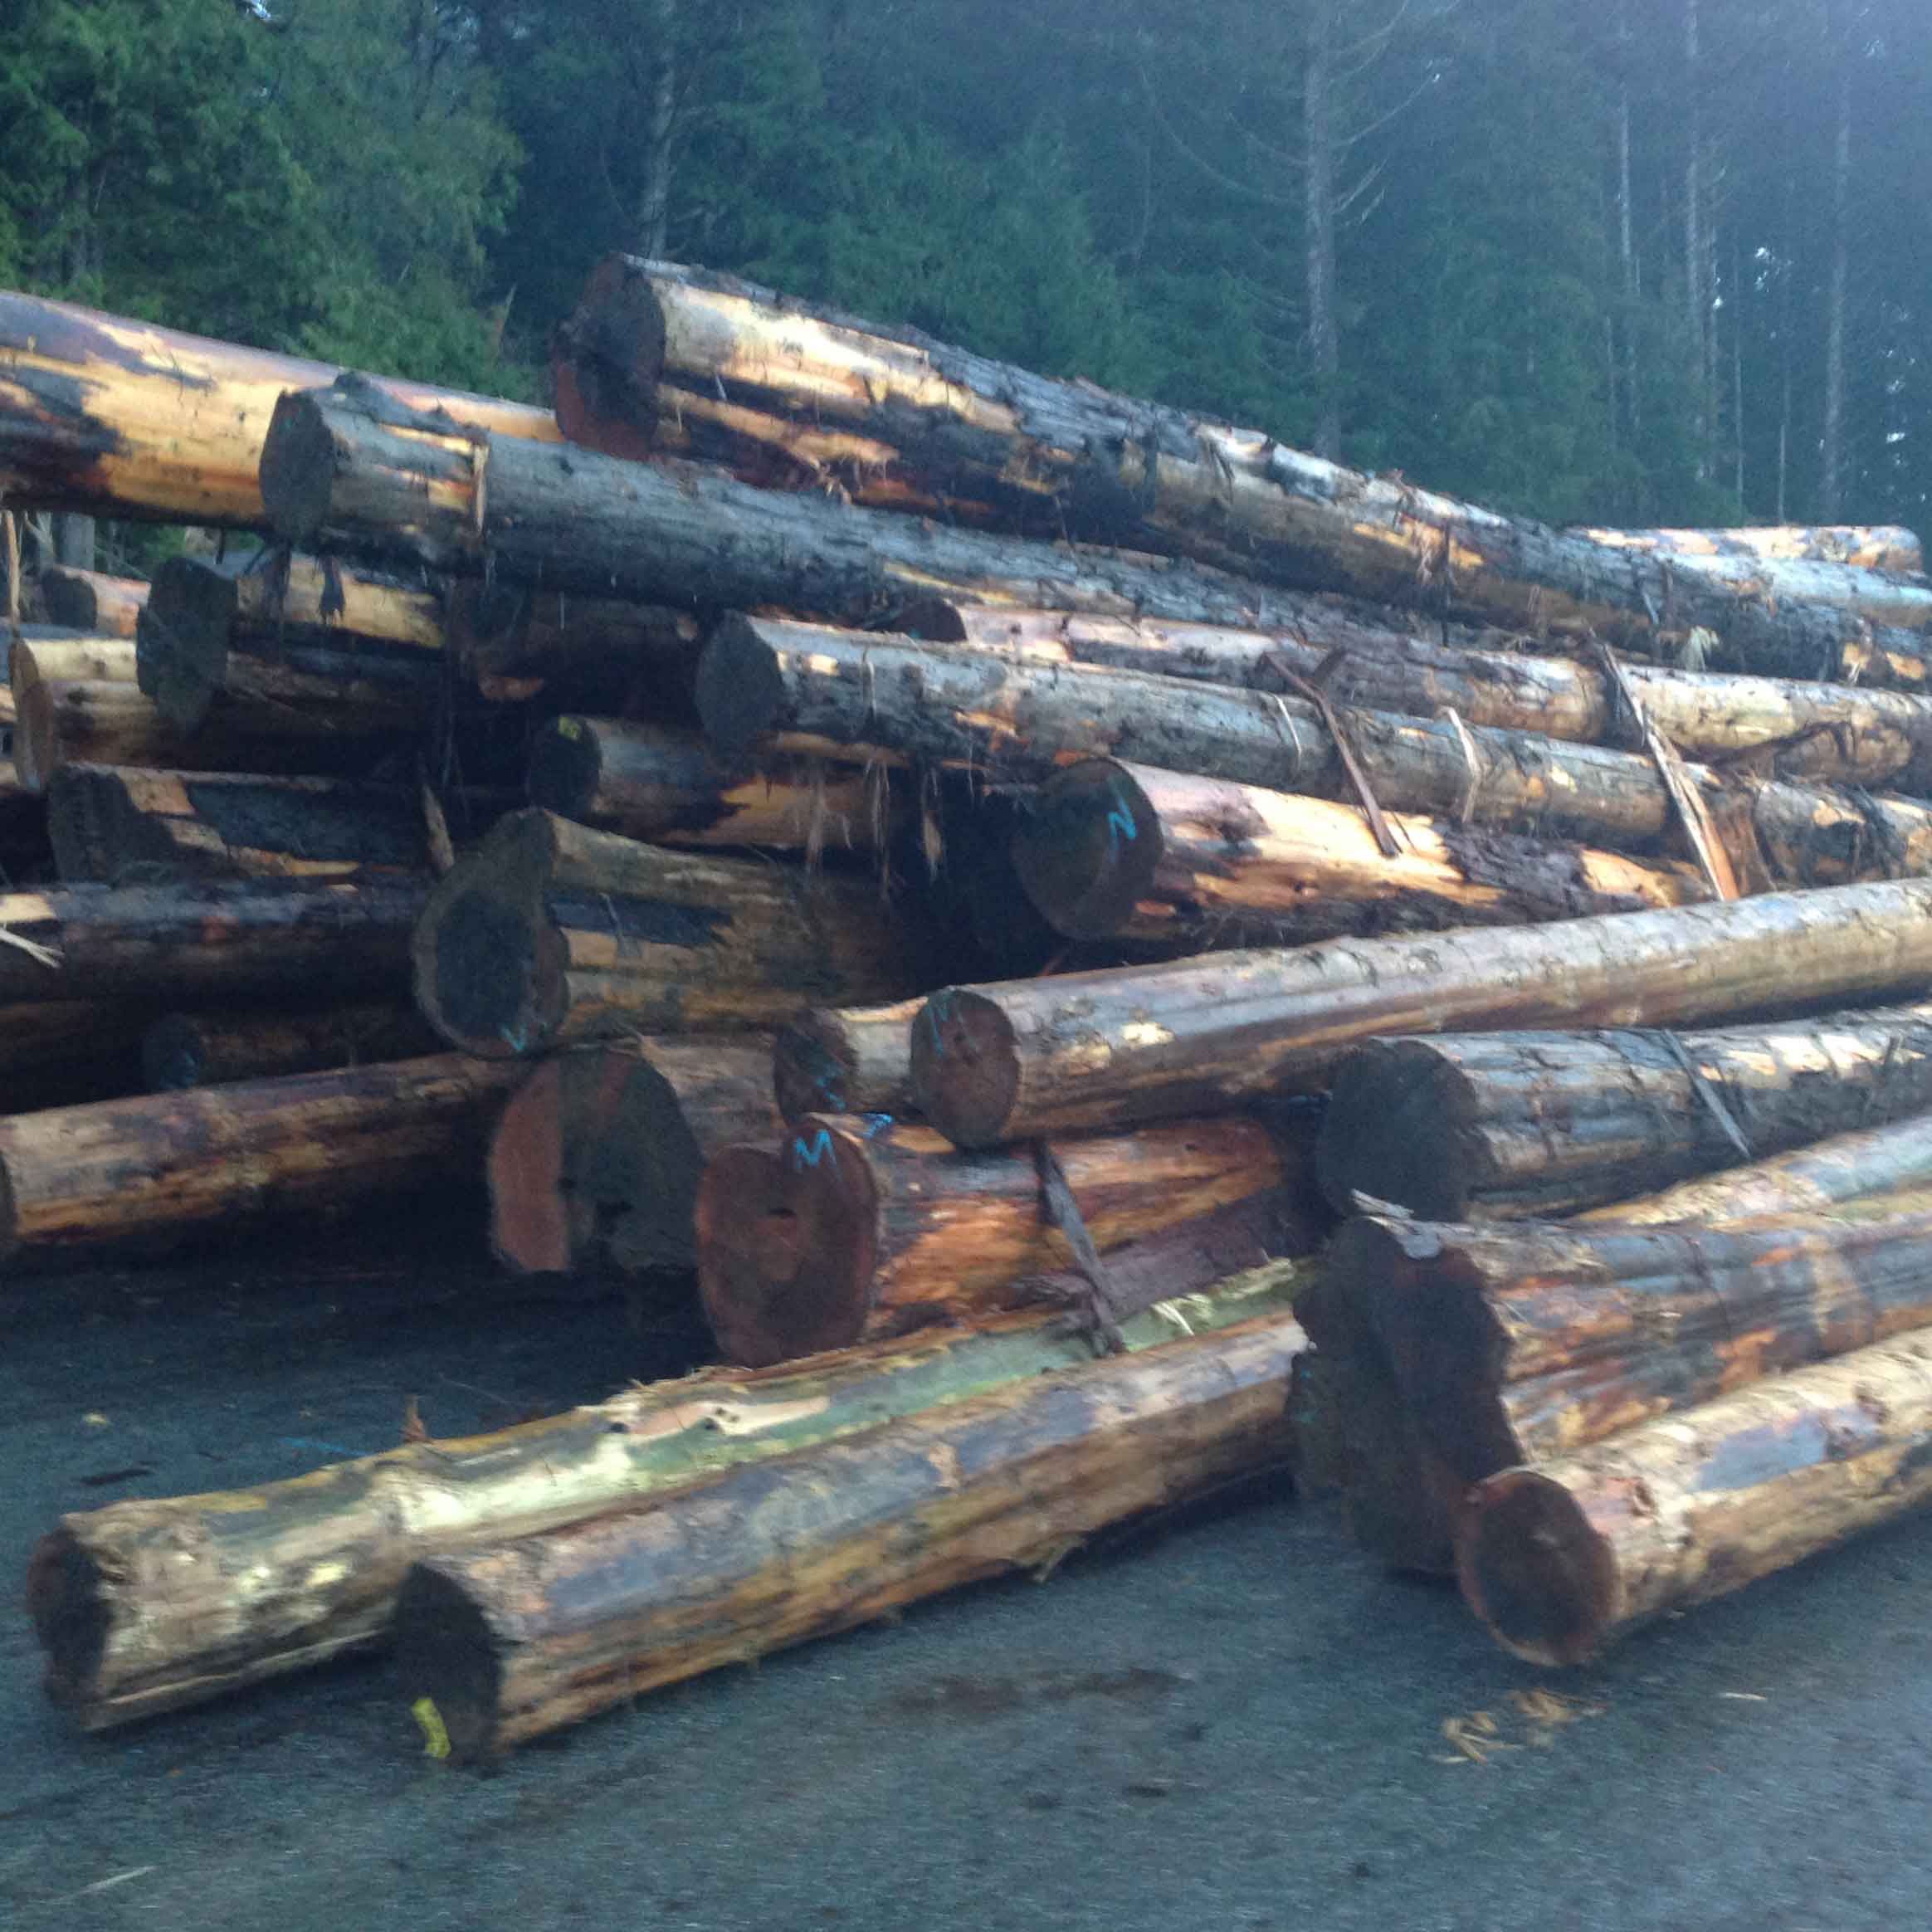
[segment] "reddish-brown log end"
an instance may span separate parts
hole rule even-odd
[[[952,988],[934,994],[913,1023],[911,1054],[912,1087],[915,1110],[958,1147],[971,1149],[997,1145],[1005,1140],[1019,1090],[1018,1053],[1012,1024],[996,1002],[968,988]]]
[[[491,1214],[490,1242],[494,1254],[506,1267],[520,1274],[569,1273],[578,1250],[564,1178],[565,1069],[554,1058],[539,1065],[509,1100],[493,1131],[485,1165]]]
[[[51,1701],[66,1707],[83,1707],[91,1695],[110,1627],[110,1616],[96,1564],[71,1532],[60,1529],[41,1538],[30,1557],[27,1583],[27,1607],[46,1661],[46,1691]]]
[[[576,311],[556,328],[552,339],[551,360],[558,425],[568,440],[619,458],[642,461],[655,452],[660,415],[659,391],[666,355],[666,324],[661,306],[640,265],[624,256],[612,256],[594,269]]]
[[[1159,816],[1139,783],[1115,760],[1093,759],[1067,768],[1035,791],[1014,832],[1012,850],[1016,871],[1032,904],[1061,934],[1075,939],[1100,939],[1122,929],[1152,883],[1164,850]]]
[[[1616,1619],[1617,1583],[1613,1559],[1571,1493],[1563,1485],[1529,1468],[1504,1471],[1479,1486],[1464,1500],[1456,1525],[1456,1571],[1461,1589],[1471,1610],[1504,1648],[1527,1661],[1547,1667],[1583,1662],[1598,1651]]]

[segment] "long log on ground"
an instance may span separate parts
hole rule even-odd
[[[857,624],[889,617],[910,599],[941,594],[1008,604],[1247,625],[1293,620],[1265,587],[1201,566],[987,533],[854,507],[822,496],[763,490],[703,466],[672,461],[637,465],[576,447],[550,447],[464,429],[445,418],[406,411],[351,380],[329,391],[289,394],[280,404],[261,457],[261,487],[275,530],[296,546],[376,554],[428,568],[565,591],[709,609],[775,607]]]
[[[446,694],[445,637],[439,594],[417,582],[281,552],[265,552],[245,565],[219,566],[197,559],[173,559],[159,570],[138,630],[139,683],[171,726],[191,736],[237,716],[273,710],[288,734],[394,739],[418,731]]]
[[[1087,760],[1063,771],[1033,793],[1014,840],[1014,863],[1030,899],[1057,930],[1074,939],[1111,939],[1176,950],[1304,943],[1345,934],[1466,925],[1520,924],[1699,902],[1714,895],[1693,868],[1393,812],[1383,819],[1399,849],[1389,856],[1357,807],[1110,760]]]
[[[38,576],[39,595],[50,622],[92,635],[134,638],[139,612],[147,601],[149,588],[146,582],[62,566],[43,567]]]
[[[46,787],[49,827],[59,872],[63,882],[143,878],[282,877],[316,881],[430,874],[432,851],[420,798],[407,789],[330,779],[159,771],[76,764],[57,768]]]
[[[452,1046],[485,1056],[525,1054],[617,1033],[769,1028],[813,1006],[901,997],[927,978],[916,920],[882,903],[876,886],[754,861],[674,852],[590,829],[535,808],[506,816],[438,883],[415,938],[416,985],[421,1008]]]
[[[271,414],[284,391],[328,386],[340,373],[331,366],[168,330],[154,324],[17,293],[0,293],[0,488],[17,503],[118,518],[231,526],[258,526],[264,520],[256,473]],[[559,434],[549,413],[534,407],[390,378],[367,378],[408,406],[443,409],[456,420],[512,437],[554,442]]]
[[[1358,1191],[1434,1222],[1551,1217],[1651,1193],[1681,1180],[1861,1127],[1899,1120],[1932,1106],[1932,1005],[1696,1032],[1505,1032],[1367,1042],[1337,1068],[1316,1156],[1324,1192],[1344,1212]]]
[[[910,1027],[924,1002],[915,999],[878,1007],[817,1009],[802,1015],[778,1032],[773,1051],[773,1086],[779,1112],[788,1120],[810,1112],[901,1117],[910,1111]]]
[[[432,1031],[412,1007],[395,1003],[372,1002],[301,1011],[217,1015],[180,1012],[163,1015],[147,1028],[140,1041],[143,1070],[150,1090],[158,1093],[433,1055],[439,1046]]]
[[[1573,1217],[1578,1224],[1707,1224],[1787,1213],[1817,1212],[1843,1203],[1932,1188],[1932,1115],[1920,1114],[1871,1129],[1837,1134],[1769,1159],[1687,1181],[1645,1198],[1614,1203]]]
[[[656,447],[661,425],[674,425],[678,446],[770,481],[774,461],[803,483],[830,477],[871,500],[904,509],[934,505],[1015,527],[1192,556],[1261,578],[1527,627],[1598,632],[1622,642],[1710,630],[1753,667],[1838,676],[1845,645],[1868,634],[1859,600],[1870,595],[1887,625],[1905,609],[1921,624],[1932,614],[1932,593],[1846,566],[1792,563],[1776,566],[1778,602],[1763,601],[1764,564],[1651,555],[1518,520],[1286,448],[1270,437],[998,363],[905,329],[884,329],[704,271],[617,257],[601,266],[559,344],[559,417],[572,437],[634,456]],[[1793,602],[1825,594],[1845,603]]]
[[[513,1069],[449,1053],[412,1061],[166,1093],[0,1119],[0,1258],[142,1242],[256,1216],[306,1212],[435,1185],[479,1170],[492,1108],[514,1082]]]
[[[450,650],[461,674],[485,696],[561,696],[573,707],[681,722],[691,715],[690,685],[704,635],[703,625],[691,612],[659,605],[534,589],[493,579],[462,578],[451,583],[446,593],[444,612]]]
[[[700,735],[664,725],[568,715],[549,720],[536,734],[529,754],[528,791],[532,803],[567,817],[631,837],[677,847],[738,846],[877,853],[888,845],[905,816],[882,772],[871,773],[814,759],[729,757],[715,751]]]
[[[776,1139],[784,1127],[770,1092],[771,1042],[758,1035],[654,1038],[640,1036],[619,1044],[554,1055],[524,1079],[497,1121],[488,1154],[492,1250],[505,1265],[520,1274],[588,1274],[606,1260],[623,1274],[693,1269],[697,1258],[693,1213],[708,1160],[729,1145]]]
[[[395,1637],[405,1696],[428,1700],[459,1758],[485,1757],[709,1669],[876,1619],[898,1607],[988,1576],[1032,1567],[1042,1574],[1082,1539],[1122,1520],[1200,1495],[1237,1477],[1286,1468],[1292,1450],[1286,1411],[1292,1367],[1303,1340],[1291,1319],[1275,1315],[1129,1357],[1068,1368],[761,1466],[732,1471],[644,1509],[496,1548],[437,1559],[412,1570],[398,1596]]]
[[[1691,559],[1719,556],[1749,560],[1832,563],[1908,575],[1924,572],[1924,551],[1917,534],[1901,526],[1833,526],[1762,525],[1710,529],[1634,529],[1578,527],[1571,533],[1605,545]]]
[[[412,1562],[583,1520],[738,1464],[763,1461],[1092,1359],[1092,1339],[1062,1315],[1028,1311],[763,1372],[719,1370],[629,1388],[605,1403],[477,1437],[422,1442],[242,1491],[123,1503],[64,1517],[32,1554],[27,1598],[48,1662],[47,1692],[90,1730],[106,1729],[386,1643],[399,1586]],[[1182,1319],[1149,1311],[1122,1324],[1123,1345],[1132,1353],[1173,1339],[1185,1326],[1203,1334],[1264,1314],[1284,1316],[1307,1266],[1283,1261],[1187,1301]]]
[[[1647,1620],[1723,1595],[1932,1503],[1932,1334],[1908,1334],[1754,1386],[1557,1461],[1495,1475],[1471,1494],[1458,1526],[1458,1570],[1466,1602],[1500,1643],[1515,1656],[1544,1666],[1579,1664]]]
[[[930,1129],[874,1118],[808,1114],[794,1121],[776,1154],[753,1145],[723,1150],[708,1165],[696,1200],[700,1292],[713,1333],[729,1359],[764,1364],[1012,1305],[1016,1282],[1078,1258],[1050,1212],[1051,1187],[1029,1150],[962,1155]],[[1264,1125],[1238,1118],[1173,1124],[1154,1132],[1057,1144],[1052,1152],[1091,1242],[1101,1252],[1230,1203],[1279,1191],[1294,1178],[1292,1158]]]
[[[1328,1252],[1326,1271],[1339,1295],[1361,1298],[1408,1405],[1431,1445],[1465,1481],[1559,1455],[1769,1376],[1932,1324],[1932,1197],[1920,1192],[1840,1203],[1823,1213],[1782,1215],[1710,1227],[1540,1224],[1481,1227],[1364,1216],[1344,1226]]]
[[[1326,1084],[1344,1051],[1373,1037],[1454,1031],[1671,1024],[1922,989],[1932,978],[1932,883],[1902,881],[1522,928],[1221,954],[1168,964],[940,991],[928,1001],[913,1029],[913,1089],[920,1113],[959,1144],[970,1147],[1213,1110],[1258,1092],[1314,1090]]]

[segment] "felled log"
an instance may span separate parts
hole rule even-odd
[[[1363,1216],[1344,1226],[1329,1249],[1325,1272],[1341,1295],[1362,1297],[1406,1401],[1429,1442],[1464,1481],[1563,1454],[1761,1378],[1932,1324],[1932,1198],[1921,1193],[1713,1227],[1526,1224],[1485,1227]]]
[[[438,1045],[429,1027],[412,1007],[392,1002],[369,1002],[300,1011],[232,1014],[169,1013],[155,1019],[141,1037],[141,1063],[150,1091],[170,1091],[422,1056],[435,1053]]]
[[[771,481],[774,458],[809,485],[830,478],[896,508],[934,505],[1012,526],[1190,556],[1261,578],[1541,630],[1556,627],[1637,642],[1708,629],[1751,668],[1840,676],[1844,645],[1868,632],[1858,600],[1871,593],[1889,625],[1904,608],[1924,623],[1932,594],[1842,565],[1783,564],[1774,603],[1759,567],[1725,575],[1725,559],[1665,559],[1527,522],[1287,449],[1267,436],[994,363],[911,332],[854,321],[709,272],[619,258],[603,265],[559,342],[560,416],[571,436],[635,455],[656,447],[659,425],[673,423],[684,448]]]
[[[127,638],[79,634],[71,638],[17,641],[8,652],[8,681],[16,714],[25,695],[41,683],[135,683],[137,646]]]
[[[697,1193],[699,1288],[712,1332],[728,1359],[759,1365],[1012,1305],[1019,1280],[1063,1266],[1074,1251],[1053,1218],[1051,1184],[1030,1150],[961,1155],[930,1129],[874,1118],[809,1114],[793,1121],[776,1154],[753,1146],[727,1149],[711,1159]],[[1089,1237],[1100,1252],[1229,1203],[1276,1191],[1291,1178],[1284,1148],[1259,1121],[1233,1118],[1172,1125],[1156,1132],[1057,1144],[1052,1152]]]
[[[1070,1368],[798,1454],[773,1467],[734,1471],[637,1511],[417,1565],[402,1586],[395,1619],[400,1681],[408,1698],[429,1700],[458,1758],[484,1757],[627,1701],[639,1692],[877,1617],[898,1606],[1012,1569],[1046,1570],[1086,1534],[1148,1510],[1182,1501],[1236,1477],[1286,1467],[1292,1442],[1286,1416],[1290,1377],[1303,1339],[1291,1319],[1276,1314],[1130,1357]]]
[[[1271,622],[1282,612],[1264,587],[1202,567],[1001,535],[853,507],[824,496],[763,490],[706,467],[674,461],[632,464],[578,448],[544,447],[404,410],[351,379],[329,391],[289,394],[280,404],[263,452],[260,485],[275,530],[299,548],[363,552],[458,574],[485,573],[537,588],[704,608],[777,607],[856,624],[888,616],[908,598],[941,593],[1025,606],[1160,616],[1240,625]]]
[[[672,852],[583,827],[534,807],[504,817],[437,886],[414,941],[417,998],[425,1014],[454,1046],[485,1056],[527,1054],[616,1033],[769,1028],[809,1007],[902,996],[924,978],[916,923],[865,882],[782,869],[766,862]]]
[[[1712,1223],[1791,1212],[1817,1212],[1843,1203],[1932,1188],[1932,1115],[1919,1114],[1865,1129],[1837,1134],[1764,1160],[1684,1182],[1647,1197],[1612,1203],[1574,1217],[1579,1224],[1612,1222],[1627,1224]]]
[[[440,598],[434,590],[398,577],[279,552],[263,554],[245,566],[224,566],[187,558],[172,559],[159,570],[138,632],[140,685],[172,727],[191,738],[238,717],[250,722],[269,712],[284,734],[394,740],[419,731],[444,695],[448,674]]]
[[[472,1438],[423,1442],[239,1492],[124,1502],[66,1516],[37,1546],[29,1567],[28,1603],[46,1657],[49,1696],[97,1731],[387,1643],[398,1586],[415,1560],[531,1534],[690,1484],[695,1476],[799,1450],[1092,1359],[1091,1338],[1061,1313],[1028,1310],[765,1372],[721,1370],[627,1388],[606,1403]],[[1203,1335],[1266,1315],[1285,1316],[1300,1274],[1284,1262],[1187,1301],[1184,1324]],[[1121,1324],[1122,1346],[1132,1354],[1176,1338],[1182,1324],[1152,1311]]]
[[[444,595],[448,646],[461,673],[485,697],[561,696],[572,707],[598,709],[616,715],[684,721],[691,717],[690,687],[704,628],[693,613],[662,605],[539,590],[489,578],[453,580]]]
[[[1466,1602],[1498,1642],[1514,1655],[1544,1666],[1581,1663],[1648,1619],[1724,1595],[1932,1502],[1932,1334],[1909,1334],[1768,1380],[1558,1461],[1495,1474],[1471,1492],[1458,1528],[1458,1570]]]
[[[1456,1030],[1669,1024],[1920,988],[1932,973],[1932,883],[1907,881],[1850,886],[1525,928],[1212,955],[1173,964],[941,991],[929,1000],[913,1030],[913,1092],[920,1114],[961,1147],[1225,1108],[1248,1094],[1319,1089],[1348,1048],[1373,1037]]]
[[[877,853],[886,846],[904,817],[882,773],[871,774],[812,759],[729,757],[715,752],[696,734],[659,724],[567,715],[550,720],[537,732],[529,753],[528,790],[531,803],[581,822],[675,847],[749,846]]]
[[[477,1171],[491,1108],[515,1078],[508,1067],[447,1054],[407,1061],[165,1093],[0,1118],[0,1259],[151,1241],[240,1218],[329,1208],[374,1196],[411,1191]]]
[[[1845,564],[1905,574],[1921,573],[1924,568],[1924,552],[1917,534],[1900,526],[1817,526],[1764,525],[1712,529],[1636,529],[1580,528],[1572,533],[1612,547],[1690,559],[1721,556],[1775,562],[1788,560]]]
[[[910,1111],[910,1027],[924,1002],[915,999],[882,1006],[818,1009],[800,1015],[779,1031],[773,1051],[773,1086],[779,1112],[788,1120],[811,1112],[901,1117]]]
[[[1063,771],[1033,793],[1014,841],[1015,866],[1032,901],[1057,930],[1072,938],[1116,939],[1173,949],[1296,944],[1348,934],[1523,923],[1699,902],[1713,895],[1693,868],[1397,812],[1383,815],[1398,850],[1386,855],[1364,813],[1352,806],[1111,760],[1086,760]]]
[[[61,566],[44,566],[37,576],[41,599],[50,622],[91,635],[133,639],[138,616],[149,593],[148,583]]]
[[[1350,1053],[1336,1071],[1316,1155],[1322,1186],[1334,1204],[1346,1212],[1357,1192],[1397,1204],[1431,1222],[1549,1217],[1647,1194],[1689,1177],[1791,1149],[1863,1125],[1893,1122],[1932,1106],[1932,1007],[1915,1006],[1700,1032],[1500,1033],[1370,1041]]]
[[[0,487],[17,505],[81,511],[113,518],[232,526],[259,526],[264,515],[256,476],[271,414],[283,392],[329,385],[339,372],[327,365],[182,334],[149,324],[18,293],[0,293]],[[389,378],[364,378],[412,407],[440,408],[458,421],[515,437],[554,442],[559,432],[546,411]]]
[[[46,788],[50,832],[61,878],[66,883],[124,879],[277,877],[344,881],[385,874],[427,876],[431,869],[429,840],[420,798],[407,789],[329,779],[144,770],[71,764],[56,769]]]
[[[606,1259],[623,1274],[689,1270],[696,1266],[694,1207],[706,1163],[728,1145],[775,1137],[783,1128],[770,1092],[771,1042],[759,1036],[655,1038],[639,1036],[617,1045],[562,1053],[539,1064],[520,1085],[496,1123],[488,1155],[492,1248],[500,1261],[518,1273],[588,1274]]]

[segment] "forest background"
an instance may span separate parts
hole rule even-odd
[[[880,321],[910,323],[988,354],[1266,428],[1292,443],[1556,522],[1932,521],[1932,5],[1920,0],[7,0],[0,10],[0,281],[235,339],[447,383],[542,399],[546,337],[599,257],[619,247],[730,271]]]

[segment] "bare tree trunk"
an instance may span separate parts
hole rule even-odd
[[[56,559],[61,566],[92,571],[95,559],[95,527],[93,517],[76,514],[61,513],[52,517]]]
[[[645,151],[646,180],[639,208],[636,251],[649,259],[662,259],[667,252],[668,213],[672,173],[671,151],[676,87],[676,37],[677,27],[677,0],[651,0],[651,63]]]
[[[1696,473],[1701,480],[1708,476],[1710,435],[1705,371],[1709,302],[1705,282],[1706,258],[1702,232],[1705,196],[1702,139],[1700,114],[1700,0],[1685,0],[1687,159],[1685,182],[1685,258],[1688,324],[1695,369]]]
[[[1845,343],[1848,275],[1847,207],[1850,183],[1852,93],[1849,56],[1843,56],[1839,77],[1836,142],[1832,182],[1833,233],[1828,302],[1826,378],[1820,503],[1826,518],[1836,518],[1844,498]]]
[[[1314,376],[1318,388],[1318,412],[1314,436],[1315,453],[1330,461],[1339,461],[1341,450],[1339,336],[1335,303],[1335,223],[1334,95],[1334,0],[1317,0],[1310,12],[1304,95],[1305,154],[1305,207],[1309,346]]]

